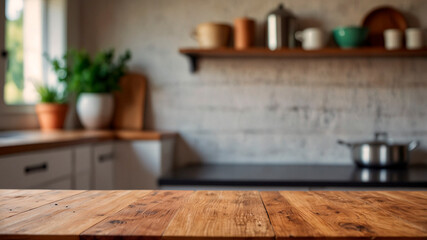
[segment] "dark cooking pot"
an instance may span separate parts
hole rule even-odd
[[[393,167],[406,166],[409,162],[409,152],[415,149],[419,145],[419,141],[412,141],[409,143],[398,143],[392,142],[388,140],[387,133],[375,133],[375,139],[371,141],[350,143],[352,142],[345,142],[339,139],[337,143],[345,145],[349,147],[351,151],[353,161],[359,166],[364,167],[376,167],[380,168],[385,167]]]

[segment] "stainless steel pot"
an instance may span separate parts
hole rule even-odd
[[[379,168],[386,167],[393,167],[406,166],[409,162],[409,152],[415,149],[419,145],[419,141],[412,141],[409,143],[395,143],[388,140],[387,133],[375,133],[375,137],[374,141],[358,142],[353,143],[340,140],[339,139],[337,143],[348,146],[350,148],[353,161],[359,166],[364,167],[375,167]]]
[[[276,50],[282,48],[294,48],[296,44],[296,41],[294,36],[296,31],[296,19],[294,15],[283,7],[283,4],[280,4],[278,8],[269,13],[267,17],[267,47],[271,50]]]

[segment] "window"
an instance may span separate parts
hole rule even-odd
[[[8,58],[8,62],[6,68],[6,72],[4,90],[4,101],[8,104],[15,104],[23,102],[23,53],[23,9],[24,7],[23,0],[6,0],[6,12],[5,41]]]
[[[56,78],[44,56],[46,54],[52,57],[58,57],[63,55],[66,50],[66,0],[0,0],[4,2],[4,11],[5,15],[4,26],[4,48],[3,55],[5,58],[5,69],[4,74],[0,72],[4,77],[0,75],[0,81],[2,93],[0,95],[4,104],[10,106],[14,106],[34,104],[39,100],[38,95],[35,90],[35,86],[42,84],[56,84]]]

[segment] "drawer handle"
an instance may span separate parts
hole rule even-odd
[[[99,156],[98,160],[100,163],[113,160],[114,156],[112,153],[108,153],[110,154],[104,154]]]
[[[46,171],[48,168],[48,167],[47,163],[42,163],[42,164],[30,166],[25,167],[24,171],[25,171],[26,174],[30,174],[36,172]]]

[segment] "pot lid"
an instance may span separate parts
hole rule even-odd
[[[289,11],[285,9],[283,4],[279,4],[278,8],[275,9],[268,14],[268,16],[273,15],[275,15],[279,17],[292,18],[294,18],[294,15]]]

